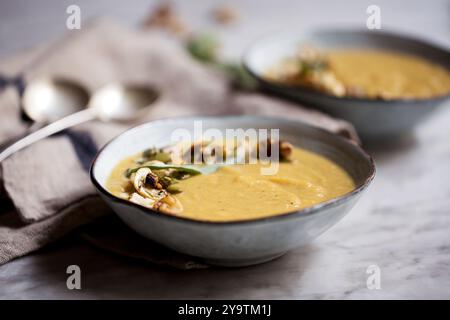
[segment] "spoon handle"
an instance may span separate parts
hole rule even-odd
[[[63,130],[82,123],[92,120],[96,118],[96,113],[92,109],[88,108],[70,115],[56,121],[30,134],[10,145],[0,152],[0,162],[1,162],[16,152],[42,139],[52,135]]]

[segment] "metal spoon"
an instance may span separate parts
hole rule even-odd
[[[31,118],[41,121],[48,121],[57,120],[15,142],[0,152],[0,162],[19,150],[37,141],[68,128],[91,120],[98,119],[105,121],[129,121],[137,118],[143,114],[147,109],[159,96],[156,91],[147,87],[136,86],[109,85],[96,91],[86,106],[89,96],[86,91],[76,84],[67,81],[65,82],[43,81],[37,82],[31,87],[27,87],[27,91],[24,96],[24,110]],[[80,111],[67,115],[65,114],[82,109]],[[61,118],[61,114],[66,116]]]
[[[41,125],[50,123],[81,110],[85,109],[89,101],[90,95],[86,89],[73,81],[59,78],[50,79],[44,78],[30,81],[24,91],[21,102],[22,110],[30,120]]]
[[[24,132],[0,143],[0,152],[15,142],[46,125],[63,117],[86,108],[89,100],[89,94],[86,89],[72,81],[57,78],[53,79],[41,79],[30,81],[20,95],[20,109],[22,117],[30,124]]]

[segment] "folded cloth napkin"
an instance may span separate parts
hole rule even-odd
[[[98,197],[88,177],[88,168],[96,148],[127,128],[127,125],[96,122],[91,122],[38,142],[6,159],[1,165],[1,185],[4,190],[0,201],[0,265],[36,250],[76,229],[90,242],[107,250],[157,263],[186,269],[205,266],[190,258],[164,249],[134,234],[115,218],[107,207]],[[316,111],[306,109],[298,105],[253,93],[239,92],[231,89],[225,76],[192,60],[180,45],[158,33],[140,30],[130,30],[109,19],[98,19],[78,31],[73,31],[47,53],[45,59],[27,70],[26,80],[44,76],[61,77],[77,81],[92,91],[108,83],[123,82],[143,83],[158,88],[163,94],[140,122],[163,117],[190,115],[258,114],[282,116],[303,121],[357,140],[353,127],[344,121],[335,119]],[[20,120],[19,98],[14,89],[10,88],[0,92],[0,142],[26,130],[26,125]],[[47,47],[42,46],[33,50],[0,61],[0,72],[13,75],[43,50]],[[78,228],[101,218],[86,229]]]

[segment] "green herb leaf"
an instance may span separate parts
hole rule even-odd
[[[132,169],[128,169],[127,174],[130,175],[134,173],[140,169],[141,168],[148,168],[152,170],[176,169],[179,172],[192,175],[198,175],[203,173],[199,170],[193,167],[189,166],[173,165],[160,164],[156,164],[154,165],[148,165],[137,167]]]
[[[182,192],[183,191],[179,188],[180,187],[175,185],[171,185],[169,186],[168,186],[166,190],[170,193],[173,194],[177,194]]]
[[[249,90],[253,90],[257,88],[257,82],[240,64],[236,63],[223,62],[219,61],[217,53],[219,46],[219,42],[217,38],[209,34],[203,34],[199,35],[195,35],[188,40],[185,47],[192,57],[201,62],[206,63],[223,71],[231,80],[233,86],[239,89]]]
[[[301,73],[304,75],[317,71],[321,71],[325,70],[328,66],[327,62],[323,60],[311,60],[313,61],[305,60],[300,60],[300,65]]]
[[[219,46],[219,42],[215,36],[208,34],[199,34],[201,35],[196,35],[192,37],[188,40],[186,44],[186,48],[190,55],[196,59],[202,62],[209,63],[215,62],[217,59],[217,50]]]
[[[258,88],[258,84],[255,78],[249,73],[245,69],[242,65],[235,63],[217,63],[218,67],[222,69],[230,78],[234,86],[239,89],[248,90],[254,90]]]

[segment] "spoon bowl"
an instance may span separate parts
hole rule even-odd
[[[85,108],[89,100],[89,94],[87,90],[73,81],[62,79],[43,79],[31,81],[25,90],[22,102],[23,110],[29,118],[35,122],[42,123],[50,123],[81,110]]]
[[[154,103],[158,99],[159,95],[157,91],[149,87],[133,85],[126,86],[117,84],[113,84],[104,87],[97,91],[90,101],[89,104],[89,108],[93,108],[96,112],[99,119],[106,121],[110,120],[115,121],[128,121],[133,120],[144,114],[148,109],[147,107]]]
[[[31,114],[35,119],[39,119],[43,121],[46,117],[50,120],[59,117],[65,112],[75,109],[74,106],[78,106],[79,110],[78,112],[71,113],[29,134],[13,143],[0,151],[0,162],[4,160],[14,153],[32,144],[37,141],[74,126],[85,122],[97,119],[104,121],[127,121],[138,119],[156,101],[159,96],[157,91],[151,88],[142,86],[133,86],[111,85],[104,87],[97,91],[88,103],[78,104],[87,101],[84,89],[74,84],[58,82],[54,82],[50,85],[44,81],[39,84],[38,82],[30,89],[27,98],[27,105]],[[59,106],[57,101],[65,105],[57,113]],[[48,106],[49,110],[45,110],[44,106]],[[39,101],[47,102],[40,105]]]

